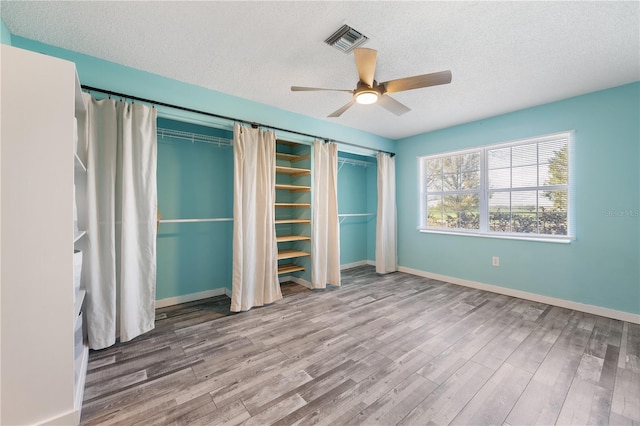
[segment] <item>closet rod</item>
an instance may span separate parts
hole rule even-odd
[[[361,217],[376,216],[376,213],[356,213],[354,214],[338,214],[339,220],[339,224],[342,224],[347,217]]]
[[[94,91],[109,95],[165,107],[213,117],[242,123],[254,126],[267,128],[313,138],[364,149],[385,153],[395,157],[395,153],[356,144],[305,133],[287,129],[276,127],[260,123],[248,121],[241,119],[189,108],[157,101],[125,94],[85,85],[81,85],[81,88],[87,91]]]
[[[160,220],[157,222],[162,223],[178,223],[199,222],[214,222],[233,221],[233,218],[211,218],[207,219],[170,219]]]

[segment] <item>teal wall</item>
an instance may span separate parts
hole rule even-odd
[[[640,210],[640,82],[626,85],[442,130],[419,135],[398,141],[396,148],[399,262],[402,266],[430,272],[632,313],[640,313],[640,219],[638,215]],[[566,244],[420,233],[415,229],[418,225],[418,156],[542,135],[575,129],[574,161],[575,177],[576,241]],[[500,256],[500,267],[491,267],[491,256]]]
[[[164,136],[158,136],[158,208],[163,219],[233,218],[233,151],[231,147],[220,147],[211,144],[186,141]],[[156,298],[161,299],[224,287],[231,289],[232,265],[232,240],[233,222],[200,222],[196,223],[164,223],[159,226],[157,248],[157,273]],[[232,132],[168,120],[159,118],[158,127],[232,139]]]
[[[11,46],[12,44],[12,36],[2,20],[0,18],[0,43],[3,44]]]
[[[338,178],[338,209],[340,214],[359,213],[375,213],[376,209],[370,210],[370,197],[372,193],[377,195],[375,173],[377,166],[374,157],[366,157],[340,152],[339,157],[371,162],[371,166],[345,164],[339,169]],[[375,244],[375,224],[372,233],[370,223],[375,223],[375,216],[371,217],[351,217],[345,218],[340,226],[340,260],[342,265],[370,260],[369,253],[370,244]]]

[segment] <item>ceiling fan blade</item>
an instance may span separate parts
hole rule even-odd
[[[377,51],[372,49],[364,48],[357,48],[353,50],[356,64],[360,80],[370,87],[373,86],[377,55]]]
[[[338,117],[340,116],[355,103],[355,98],[351,100],[351,101],[332,113],[327,117]]]
[[[401,103],[393,98],[387,95],[382,95],[378,100],[378,104],[389,111],[398,116],[406,113],[410,111],[410,108]]]
[[[347,92],[351,93],[355,92],[353,90],[341,89],[316,88],[312,87],[292,86],[291,87],[291,91],[332,91]]]
[[[433,86],[450,83],[452,78],[451,71],[445,71],[410,77],[392,80],[379,84],[384,87],[386,93],[393,93],[420,88]]]

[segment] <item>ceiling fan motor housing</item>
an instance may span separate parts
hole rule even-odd
[[[354,98],[358,103],[363,104],[371,104],[377,102],[382,93],[379,89],[377,84],[375,81],[372,87],[361,81],[359,81],[356,89],[354,92]]]

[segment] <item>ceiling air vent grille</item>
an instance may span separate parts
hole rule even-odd
[[[345,53],[349,53],[355,48],[366,42],[368,38],[356,30],[346,25],[344,25],[328,38],[324,42]]]

